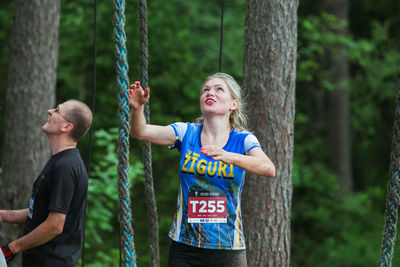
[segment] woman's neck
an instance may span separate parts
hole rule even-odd
[[[217,118],[211,119],[204,118],[203,123],[203,127],[202,131],[201,136],[202,145],[214,145],[223,146],[227,143],[231,131],[231,127],[228,120],[224,119],[222,120]]]

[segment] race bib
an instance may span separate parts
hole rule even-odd
[[[35,198],[37,197],[33,196],[32,196],[30,200],[30,202],[28,216],[31,220],[32,219],[33,213],[33,207],[35,202]]]
[[[227,223],[227,201],[226,192],[216,191],[209,192],[195,191],[190,191],[188,199],[188,223]]]

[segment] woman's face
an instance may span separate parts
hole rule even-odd
[[[200,106],[202,114],[205,116],[212,115],[227,116],[229,120],[230,113],[234,110],[237,109],[238,101],[237,99],[233,99],[230,91],[226,83],[223,79],[219,78],[212,78],[206,82],[203,86],[201,90],[200,99]]]

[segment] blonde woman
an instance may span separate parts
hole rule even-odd
[[[246,118],[243,113],[244,105],[240,86],[230,75],[223,73],[217,73],[206,78],[200,90],[200,105],[202,116],[192,123],[177,122],[167,126],[148,125],[143,114],[143,105],[149,100],[150,87],[143,90],[138,81],[130,87],[131,122],[131,133],[134,138],[140,140],[145,140],[158,145],[167,145],[171,148],[176,148],[180,153],[180,162],[179,175],[180,179],[176,211],[169,236],[172,240],[169,259],[169,266],[247,266],[241,211],[241,197],[246,171],[265,177],[275,177],[275,166],[263,151],[256,137],[250,132],[246,130]]]

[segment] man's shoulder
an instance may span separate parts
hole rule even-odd
[[[52,167],[52,175],[64,177],[68,176],[75,177],[87,177],[87,173],[86,168],[78,150],[74,151],[67,151],[61,155],[56,159],[55,160]]]
[[[79,152],[77,149],[68,149],[70,150],[62,151],[63,153],[59,155],[60,156],[56,158],[54,164],[57,166],[70,166],[68,165],[74,166],[78,166],[84,163]]]

